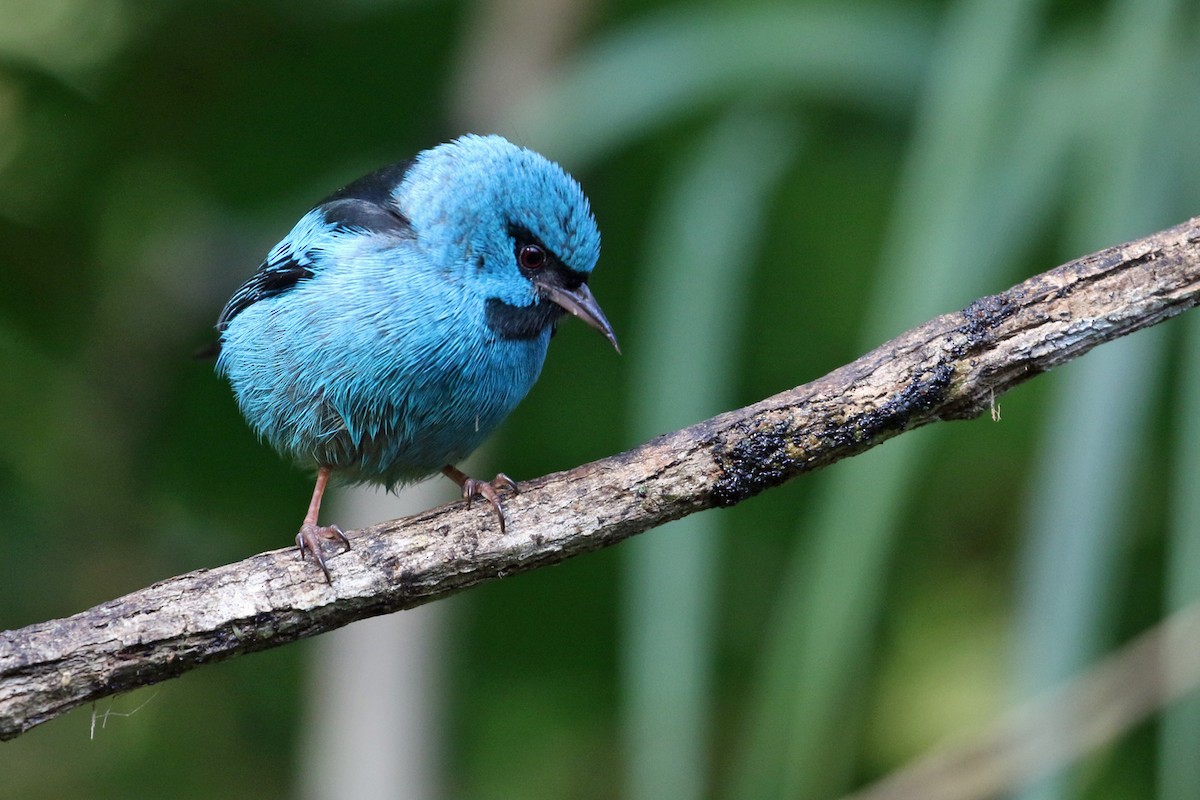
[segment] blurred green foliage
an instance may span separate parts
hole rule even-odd
[[[311,480],[253,439],[208,363],[193,360],[225,299],[309,204],[360,173],[456,135],[480,121],[563,162],[585,185],[605,238],[595,286],[628,355],[613,359],[582,326],[563,326],[537,388],[497,436],[489,454],[513,476],[532,477],[624,449],[658,432],[811,380],[906,328],[1080,254],[1178,222],[1200,210],[1200,6],[1193,0],[716,3],[426,2],[139,2],[132,0],[0,0],[0,518],[5,526],[0,628],[71,614],[160,578],[288,543]],[[1199,593],[1195,321],[1185,318],[1094,353],[1001,399],[1002,418],[922,429],[833,469],[619,548],[468,592],[454,616],[447,691],[447,791],[453,797],[827,798],[888,772],[934,744],[983,724],[1020,695],[1059,679]],[[102,706],[118,712],[91,738],[85,709],[0,746],[0,797],[279,797],[295,795],[306,645],[217,664]],[[1186,705],[1028,797],[1194,797],[1200,793],[1194,754],[1200,711]],[[497,109],[473,114],[463,84],[490,26],[512,13],[574,21],[537,82],[509,81]],[[542,39],[500,36],[501,50],[538,52]]]

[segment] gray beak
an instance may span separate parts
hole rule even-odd
[[[619,355],[621,351],[610,323],[586,283],[582,283],[577,289],[571,290],[551,285],[542,285],[542,290],[549,299],[605,336]]]

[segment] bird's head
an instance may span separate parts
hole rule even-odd
[[[602,333],[620,352],[611,326],[587,284],[599,256],[600,236],[588,202],[578,183],[556,164],[501,137],[467,135],[419,154],[393,195],[433,263],[444,266],[449,280],[461,281],[484,298],[488,326],[501,338],[538,338],[565,313],[571,313]]]

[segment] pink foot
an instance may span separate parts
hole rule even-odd
[[[462,495],[469,505],[477,497],[482,498],[489,502],[497,513],[501,535],[506,532],[505,519],[501,503],[501,491],[514,494],[518,493],[518,487],[515,481],[503,473],[498,473],[496,477],[490,482],[472,478],[450,465],[442,469],[444,474],[460,486],[462,490]]]
[[[322,551],[322,541],[331,541],[339,543],[344,547],[343,552],[351,550],[349,541],[341,529],[335,525],[320,527],[310,523],[304,523],[296,537],[296,541],[301,559],[305,557],[306,553],[311,553],[323,572],[327,582],[332,584],[331,575]]]

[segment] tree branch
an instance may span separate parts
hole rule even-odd
[[[70,617],[0,634],[0,739],[9,739],[82,703],[173,677],[202,664],[291,642],[371,616],[419,605],[479,584],[605,547],[666,522],[708,508],[733,505],[764,490],[877,445],[899,433],[939,420],[974,418],[1011,387],[1108,341],[1167,319],[1200,302],[1200,216],[1174,228],[1081,258],[917,327],[818,380],[655,439],[629,451],[523,484],[520,494],[506,499],[507,535],[500,535],[487,504],[446,506],[351,533],[353,550],[332,558],[333,586],[321,581],[310,564],[298,562],[293,548],[260,554],[237,563],[177,576]]]

